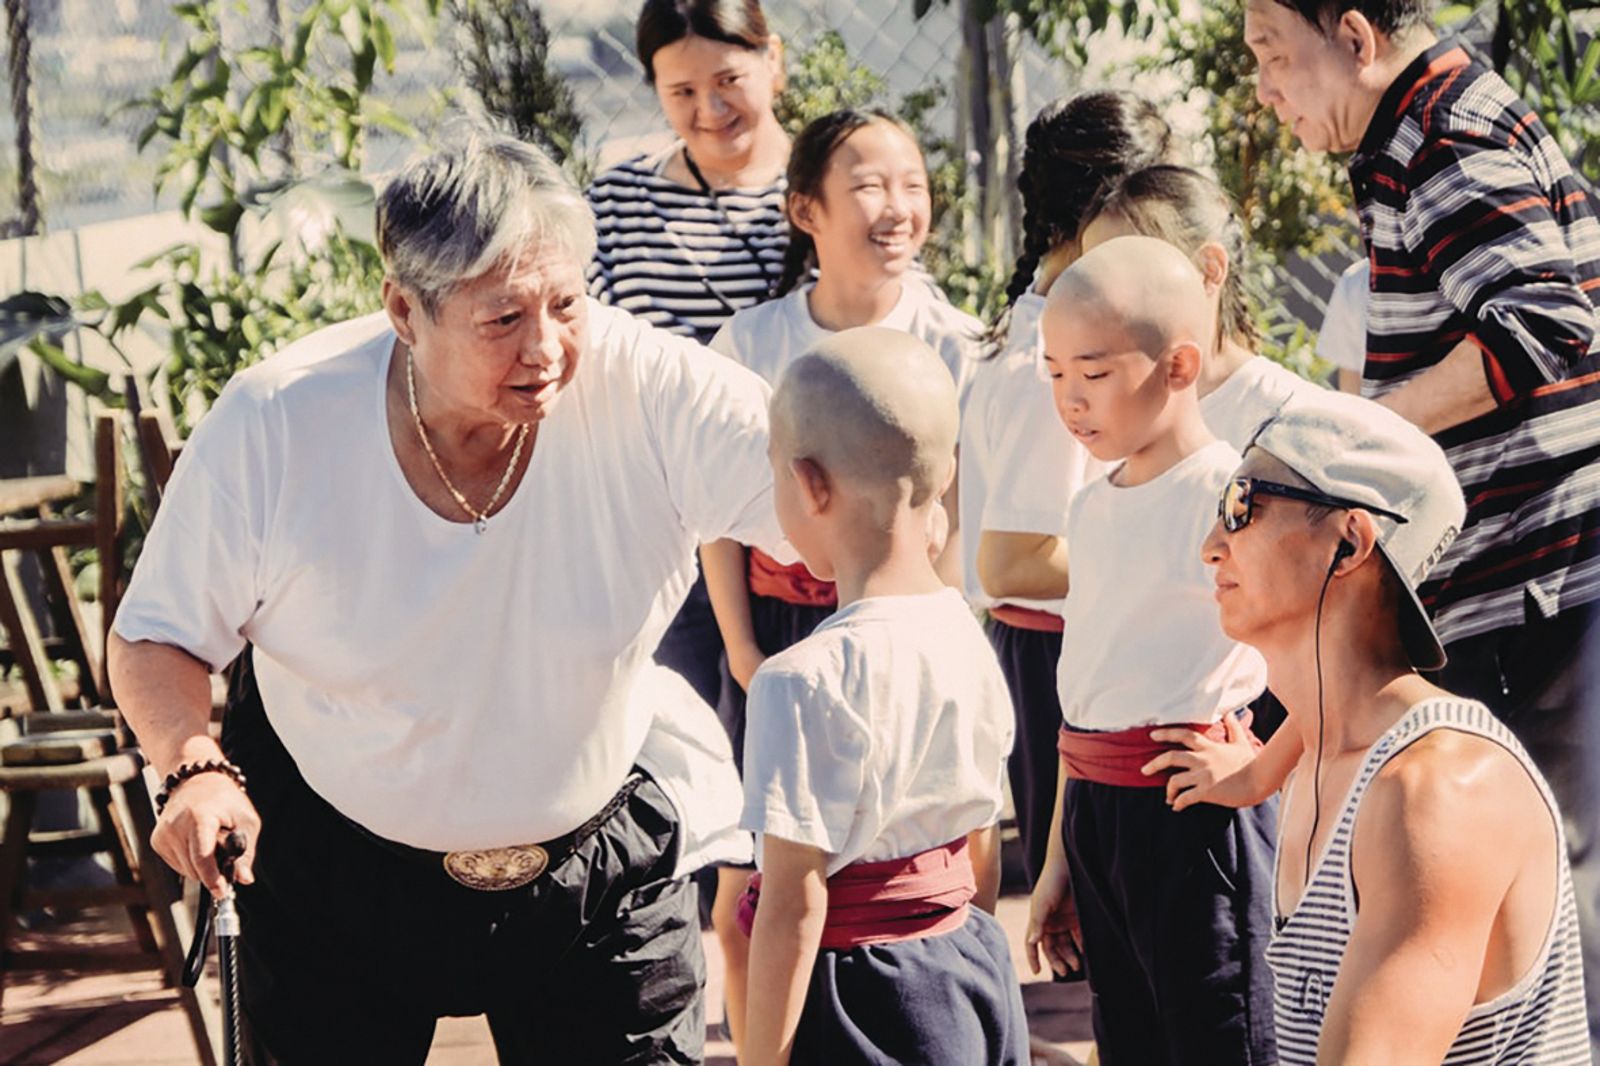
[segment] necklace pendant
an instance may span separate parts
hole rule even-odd
[[[487,526],[487,517],[480,515],[474,519],[474,527],[477,534],[481,535],[486,532]]]

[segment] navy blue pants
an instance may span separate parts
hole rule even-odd
[[[706,703],[716,705],[720,686],[719,661],[724,649],[703,575],[698,576],[684,603],[664,634],[654,655],[656,662],[680,674]]]
[[[673,878],[678,816],[659,786],[649,779],[569,857],[523,888],[500,892],[474,891],[448,878],[439,860],[428,864],[396,851],[349,822],[309,787],[269,723],[247,674],[234,678],[223,747],[249,777],[250,795],[264,819],[253,884],[239,888],[242,999],[252,1066],[279,1064],[424,1063],[440,1016],[486,1014],[501,1063],[693,1064],[702,1061],[704,961],[692,885]]]
[[[764,654],[771,656],[790,647],[811,634],[818,625],[837,611],[837,606],[812,606],[795,604],[772,597],[753,594],[749,596],[752,627],[757,644]],[[718,715],[731,741],[735,763],[742,773],[747,693],[732,675],[725,652],[720,658],[720,690],[715,702]]]
[[[992,916],[973,907],[961,928],[942,935],[846,949],[824,949],[818,955],[795,1039],[792,1063],[802,1066],[1028,1066],[1030,1058],[1026,1015],[1003,929]]]
[[[1008,773],[1028,883],[1031,889],[1044,865],[1055,806],[1060,759],[1056,741],[1063,721],[1057,691],[1057,668],[1061,654],[1063,634],[1017,628],[992,617],[987,630],[1009,688],[1015,715],[1015,743],[1008,761]]]
[[[1270,939],[1277,801],[1239,811],[1203,804],[1176,814],[1166,805],[1164,789],[1117,787],[1073,779],[1066,785],[1063,829],[1074,894],[1083,934],[1096,1042],[1102,1066],[1255,1066],[1277,1062],[1273,1028],[1272,979],[1263,954]]]

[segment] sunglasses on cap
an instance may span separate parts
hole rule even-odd
[[[1226,484],[1218,503],[1218,516],[1227,532],[1236,532],[1246,527],[1252,519],[1254,497],[1258,494],[1289,499],[1309,504],[1344,509],[1362,509],[1403,524],[1408,521],[1404,516],[1369,504],[1328,495],[1312,489],[1305,489],[1250,477],[1235,477]]]

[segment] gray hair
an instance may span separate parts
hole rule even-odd
[[[594,217],[586,200],[551,159],[536,146],[474,123],[448,136],[445,145],[410,161],[385,185],[376,205],[378,246],[389,276],[415,293],[431,318],[441,302],[458,286],[512,261],[531,245],[552,241],[586,266],[596,247]]]

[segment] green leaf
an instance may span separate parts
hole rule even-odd
[[[160,131],[159,121],[152,121],[145,126],[138,135],[136,142],[136,152],[142,152]]]
[[[265,339],[261,326],[253,316],[245,315],[239,321],[240,330],[243,336],[252,349],[259,349],[263,346]]]
[[[360,50],[355,53],[353,69],[358,92],[364,93],[371,86],[378,56],[377,50],[373,43],[369,40],[364,41]]]
[[[414,137],[417,133],[416,128],[390,106],[380,101],[368,99],[363,102],[363,114],[369,124],[383,127],[403,136]]]
[[[380,16],[375,16],[371,23],[371,37],[379,59],[386,73],[393,74],[396,58],[396,44],[389,23]]]
[[[200,215],[201,222],[212,230],[225,235],[231,235],[236,231],[243,214],[243,206],[236,200],[230,199],[218,204],[201,208]]]
[[[303,13],[297,25],[289,60],[289,64],[292,68],[299,69],[304,67],[309,53],[309,43],[321,16],[322,4],[314,4]]]
[[[1581,104],[1590,103],[1589,97],[1591,89],[1595,88],[1596,73],[1600,66],[1600,37],[1591,39],[1584,54],[1583,61],[1573,82],[1572,88],[1573,104]]]
[[[264,127],[275,133],[283,129],[288,113],[289,92],[282,83],[267,83],[263,96],[263,103],[261,111],[261,120]]]
[[[107,331],[109,336],[114,337],[136,325],[143,313],[148,309],[141,293],[115,308],[112,313]]]
[[[57,374],[65,380],[109,406],[123,407],[123,398],[113,387],[111,376],[106,372],[80,364],[70,358],[60,346],[37,336],[27,347]]]

